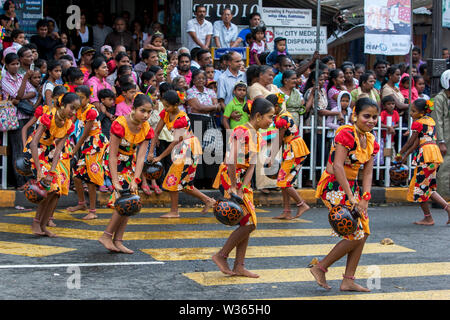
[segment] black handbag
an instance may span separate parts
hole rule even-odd
[[[24,100],[21,100],[16,107],[21,113],[28,115],[34,115],[35,110],[33,105],[28,102]]]

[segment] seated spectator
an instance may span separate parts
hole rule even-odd
[[[191,83],[192,74],[191,67],[191,58],[189,54],[187,53],[183,53],[178,56],[178,64],[176,68],[169,74],[167,79],[170,83],[171,79],[174,79],[179,76],[183,76],[185,79],[187,84]]]
[[[134,69],[139,77],[141,77],[144,72],[148,71],[150,67],[155,66],[159,66],[159,62],[158,53],[156,50],[150,49],[144,49],[142,52],[141,57],[141,61],[137,64],[135,65]]]
[[[240,32],[237,39],[236,40],[232,45],[232,47],[251,47],[249,42],[247,41],[247,37],[252,34],[252,29],[253,29],[260,25],[261,21],[261,16],[258,12],[253,12],[249,17],[249,27],[242,30]]]
[[[282,78],[285,71],[289,70],[293,70],[294,68],[292,61],[288,56],[284,55],[278,55],[276,58],[276,62],[274,66],[278,71],[277,75],[274,78],[273,84],[280,88],[282,87]]]
[[[117,69],[121,67],[122,66],[127,66],[131,68],[131,63],[130,58],[127,53],[123,52],[119,52],[116,56],[115,59],[116,65],[116,69],[112,74],[107,77],[107,82],[112,86],[114,86],[115,81],[118,77],[117,73]],[[135,83],[139,84],[138,78],[139,80],[139,78],[136,72],[132,71],[132,75]]]

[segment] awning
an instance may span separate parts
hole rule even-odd
[[[351,41],[364,37],[364,24],[360,24],[344,32],[340,32],[336,34],[332,34],[329,39],[328,37],[327,43],[328,49],[332,48]]]

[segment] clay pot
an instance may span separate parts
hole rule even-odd
[[[142,204],[139,195],[134,194],[132,193],[128,190],[124,190],[120,192],[120,196],[115,202],[114,206],[119,215],[124,216],[130,217],[135,215],[139,213],[140,212],[142,208]]]

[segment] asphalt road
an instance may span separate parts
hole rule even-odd
[[[61,210],[55,215],[57,227],[52,230],[60,236],[55,239],[33,236],[30,231],[33,213],[24,213],[13,209],[0,211],[0,299],[48,300],[211,300],[330,299],[419,300],[450,299],[450,226],[446,226],[447,216],[445,211],[434,209],[435,227],[424,227],[411,224],[422,217],[419,207],[382,207],[369,208],[371,232],[357,275],[358,283],[371,286],[372,292],[368,294],[343,293],[339,291],[345,259],[340,260],[330,268],[329,276],[330,291],[319,288],[306,268],[313,258],[323,257],[339,239],[330,236],[326,208],[315,208],[305,214],[302,221],[278,222],[270,218],[281,212],[279,208],[258,208],[259,226],[250,239],[246,262],[246,268],[262,275],[256,280],[222,276],[209,256],[224,244],[228,234],[233,230],[216,222],[211,212],[206,217],[201,215],[198,208],[184,210],[197,212],[181,212],[182,219],[169,221],[158,219],[163,209],[146,209],[128,225],[124,243],[136,252],[132,255],[113,254],[106,251],[96,240],[105,228],[111,212],[106,209],[99,214],[99,220],[87,223],[80,220],[82,213],[70,215]],[[386,238],[393,239],[394,245],[381,245],[380,241]],[[233,253],[228,263],[233,263]]]

